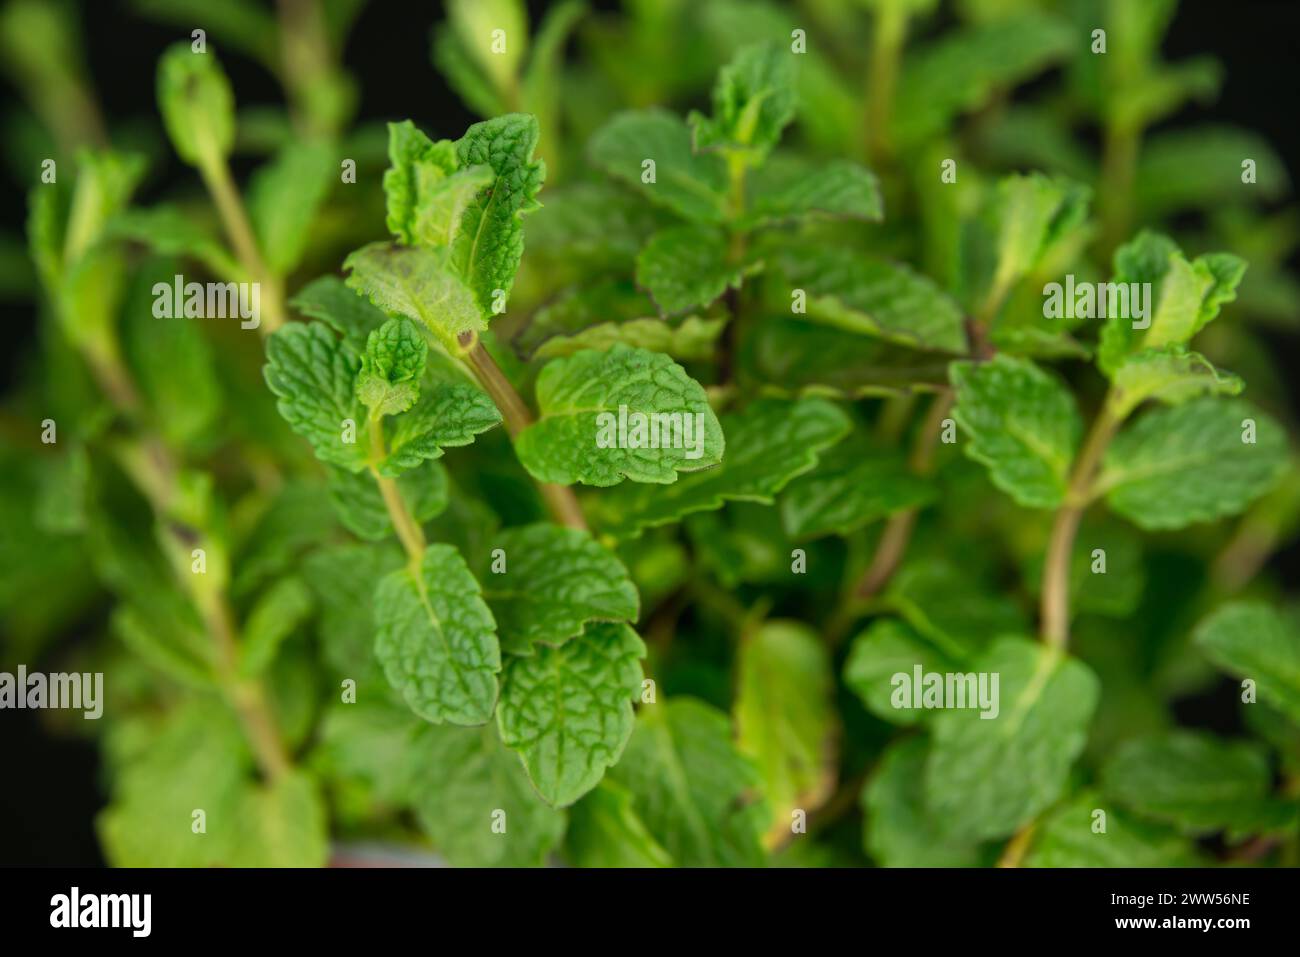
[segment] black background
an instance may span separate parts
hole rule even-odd
[[[1225,4],[1204,0],[1184,0],[1163,49],[1174,60],[1197,54],[1214,54],[1226,69],[1221,95],[1213,105],[1189,107],[1169,122],[1173,125],[1200,120],[1228,122],[1264,135],[1285,159],[1292,183],[1300,183],[1300,125],[1296,121],[1299,4],[1294,0],[1254,0]],[[103,803],[95,749],[91,744],[46,736],[31,711],[7,711],[0,736],[0,865],[79,865],[103,863],[91,822]],[[454,136],[477,118],[467,111],[429,62],[430,27],[443,17],[438,4],[419,0],[370,0],[350,35],[344,61],[361,85],[360,120],[412,119],[436,135]],[[155,116],[155,64],[162,50],[189,31],[140,19],[118,0],[86,0],[81,4],[91,79],[106,116],[117,119]],[[235,55],[222,56],[241,106],[282,101],[279,85],[260,65]],[[1216,691],[1178,706],[1180,722],[1226,730],[1236,729],[1234,685],[1225,681]],[[8,304],[0,308],[8,348],[0,360],[0,377],[7,381],[32,336],[34,314],[29,306]],[[28,184],[9,180],[0,191],[0,211],[8,233],[22,235]],[[1273,561],[1293,579],[1300,566],[1300,548],[1294,546]],[[1300,347],[1294,338],[1278,336],[1274,342],[1289,366],[1300,358]],[[193,174],[174,160],[156,189]],[[547,3],[530,1],[534,25]],[[594,2],[591,6],[609,10],[615,3]],[[6,108],[14,91],[4,86]]]

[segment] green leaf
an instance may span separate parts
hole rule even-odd
[[[832,705],[834,684],[829,657],[823,640],[807,626],[791,621],[773,621],[742,637],[737,663],[737,689],[733,710],[739,751],[751,757],[758,768],[771,813],[767,834],[773,839],[790,834],[795,810],[809,812],[821,806],[833,790],[836,776],[834,739],[838,726]]]
[[[725,163],[715,154],[693,152],[691,131],[680,118],[661,108],[616,113],[589,141],[589,155],[592,163],[614,178],[633,187],[652,202],[665,207],[694,223],[715,224],[723,221],[728,181]],[[653,160],[653,174],[645,163]]]
[[[765,43],[743,47],[729,63],[720,70],[712,95],[713,116],[709,118],[693,111],[688,119],[693,135],[693,148],[700,152],[717,151],[742,155],[749,165],[758,165],[778,142],[785,127],[794,118],[798,99],[795,87],[795,59],[789,48],[776,43]]]
[[[590,12],[584,0],[564,0],[547,8],[535,36],[532,54],[521,78],[520,96],[524,111],[537,116],[540,130],[538,153],[549,158],[552,172],[558,172],[556,160],[563,155],[558,138],[565,69],[564,56],[566,42],[578,24]]]
[[[534,353],[534,358],[553,358],[572,355],[585,349],[607,350],[618,345],[666,354],[680,361],[704,360],[712,357],[727,322],[725,318],[703,318],[691,315],[676,324],[657,318],[638,318],[622,322],[602,323],[588,327],[570,336],[556,335],[542,341]]]
[[[1287,440],[1283,427],[1242,400],[1204,397],[1179,406],[1150,411],[1119,433],[1108,450],[1094,489],[1105,496],[1112,509],[1146,530],[1179,528],[1241,512],[1252,501],[1270,489],[1287,467]],[[1254,422],[1254,444],[1245,442],[1247,421]]]
[[[158,105],[169,137],[179,157],[191,166],[203,166],[225,158],[232,149],[235,132],[234,99],[229,80],[213,52],[194,53],[188,41],[181,41],[167,48],[159,62],[157,81]]]
[[[894,109],[894,134],[900,145],[914,145],[946,130],[955,116],[982,107],[1000,90],[1010,88],[1066,57],[1080,42],[1068,23],[1040,14],[1025,14],[950,35],[912,52],[904,62]]]
[[[302,564],[302,576],[312,590],[319,610],[319,629],[325,659],[338,674],[355,678],[370,670],[375,660],[374,650],[376,629],[374,607],[375,590],[382,579],[402,566],[401,551],[389,542],[382,545],[352,544],[326,547],[308,556]]]
[[[946,673],[956,670],[953,661],[924,640],[909,626],[895,619],[882,619],[874,622],[853,640],[844,668],[844,681],[858,696],[872,714],[892,724],[911,725],[931,716],[916,700],[909,701],[906,707],[896,707],[893,700],[896,688],[894,676],[900,674],[912,678],[915,667],[919,665],[924,673]]]
[[[755,271],[757,265],[731,262],[726,234],[715,226],[685,225],[663,230],[653,235],[636,260],[636,283],[649,292],[662,315],[670,315],[711,304],[729,288],[739,288],[746,275]]]
[[[421,323],[432,332],[446,349],[454,355],[461,350],[456,338],[463,332],[486,330],[487,323],[471,289],[456,272],[452,262],[452,253],[446,247],[402,246],[391,243],[372,243],[351,253],[344,262],[344,269],[350,271],[346,284],[363,295],[385,312],[402,315]]]
[[[502,742],[520,754],[531,781],[548,805],[566,807],[591,790],[620,757],[634,726],[632,700],[639,695],[643,676],[640,661],[646,654],[645,645],[628,624],[593,623],[579,636],[558,648],[538,647],[532,655],[509,657],[503,671],[501,698],[497,718]]]
[[[390,515],[374,477],[368,470],[354,473],[343,469],[331,468],[328,472],[329,498],[341,523],[351,532],[367,541],[379,541],[394,534]],[[431,461],[400,476],[397,480],[399,494],[414,519],[421,523],[430,520],[446,509],[450,495],[448,476],[440,463]]]
[[[952,415],[964,434],[963,450],[970,458],[987,466],[993,483],[1021,505],[1036,508],[1055,508],[1063,501],[1068,484],[1070,467],[1082,433],[1082,422],[1072,395],[1060,380],[1028,360],[999,355],[984,363],[954,362],[950,372],[957,399]]]
[[[912,562],[905,566],[894,576],[887,594],[888,603],[917,631],[952,658],[962,660],[984,648],[990,641],[1003,635],[1023,632],[1026,623],[1015,601],[983,584],[970,574],[947,561],[930,559]]]
[[[814,538],[832,534],[846,536],[870,523],[905,510],[922,507],[935,499],[937,492],[931,483],[913,474],[900,457],[863,449],[856,443],[845,442],[837,446],[824,457],[816,469],[792,481],[781,497],[781,513],[786,532],[795,539]]]
[[[1068,180],[1035,174],[1008,176],[998,182],[993,211],[997,233],[997,255],[992,287],[993,294],[1005,294],[1017,280],[1035,271],[1054,247],[1082,225],[1086,217],[1090,189]]]
[[[684,476],[668,488],[646,485],[626,486],[599,498],[597,520],[602,530],[619,538],[633,537],[646,528],[674,522],[689,514],[721,508],[726,501],[750,501],[768,504],[791,480],[815,467],[819,453],[839,441],[851,429],[849,419],[838,407],[824,399],[809,398],[792,402],[773,399],[758,399],[740,412],[723,416],[722,432],[727,436],[727,452],[719,467]]]
[[[650,833],[680,867],[761,866],[765,860],[759,838],[770,816],[763,802],[755,797],[762,780],[752,763],[733,748],[730,722],[724,713],[691,698],[678,698],[642,709],[621,761],[611,771],[609,777],[632,793],[634,809]]]
[[[355,395],[354,383],[361,362],[325,324],[289,324],[276,331],[267,342],[267,363],[263,372],[271,390],[278,397],[277,408],[293,430],[308,441],[321,461],[357,472],[366,465],[365,419]]]
[[[1178,405],[1204,394],[1219,395],[1238,395],[1245,387],[1240,377],[1216,369],[1204,356],[1175,345],[1154,349],[1143,349],[1127,356],[1119,362],[1112,375],[1114,394],[1112,413],[1117,419],[1124,420],[1142,401],[1153,400],[1169,405]]]
[[[420,396],[420,381],[424,374],[428,345],[424,337],[414,324],[402,317],[389,320],[378,329],[371,332],[356,380],[356,396],[370,411],[373,418],[401,413],[410,408]]]
[[[532,159],[539,135],[536,117],[512,113],[472,125],[455,145],[460,167],[489,166],[493,174],[491,184],[466,206],[459,233],[451,245],[451,265],[474,294],[484,317],[494,314],[497,298],[509,295],[524,249],[523,215],[541,207],[536,198],[545,176],[545,163]]]
[[[970,666],[972,672],[999,675],[999,709],[995,718],[987,719],[980,710],[945,710],[932,721],[934,743],[925,778],[925,797],[930,811],[945,821],[955,834],[979,840],[1007,837],[1062,796],[1072,764],[1082,751],[1099,693],[1099,683],[1089,667],[1054,650],[1022,639],[1009,638],[1001,640]]]
[[[310,616],[314,605],[311,592],[301,580],[292,577],[280,580],[261,596],[250,612],[243,626],[240,648],[239,670],[242,675],[250,677],[263,673],[271,664],[284,640]]]
[[[375,594],[376,652],[389,681],[417,714],[429,722],[480,725],[490,719],[498,691],[496,674],[502,669],[493,616],[480,596],[479,585],[454,547],[439,544],[428,547],[418,570],[403,569],[383,578]]]
[[[953,837],[944,826],[943,820],[926,809],[923,790],[924,771],[928,752],[928,741],[923,737],[910,737],[893,742],[886,750],[882,759],[862,792],[861,799],[865,820],[864,849],[879,865],[887,867],[971,867],[981,862],[978,849],[971,840]]]
[[[145,208],[131,208],[120,211],[105,224],[103,237],[111,239],[124,239],[141,243],[160,255],[192,258],[202,264],[216,276],[233,278],[242,275],[242,269],[226,250],[219,239],[204,225],[198,222],[179,207],[167,205]]]
[[[430,387],[415,406],[392,422],[387,443],[387,456],[379,466],[379,474],[390,477],[398,476],[430,460],[441,458],[444,448],[470,445],[477,435],[493,427],[501,421],[501,414],[488,395],[475,386],[464,383],[438,382]]]
[[[932,282],[903,266],[883,260],[864,256],[851,249],[829,246],[816,249],[789,250],[782,258],[782,270],[790,289],[806,291],[807,319],[852,332],[873,336],[919,349],[933,349],[953,353],[966,353],[967,346],[962,309]],[[790,306],[790,290],[783,290],[785,308]]]
[[[389,317],[364,297],[351,289],[338,276],[328,275],[315,279],[299,290],[290,302],[292,307],[305,316],[321,320],[341,335],[346,343],[358,354],[365,351],[369,335],[387,321]]]
[[[538,377],[536,389],[540,418],[516,437],[516,450],[521,462],[538,481],[568,484],[614,485],[626,478],[641,482],[672,483],[680,472],[707,468],[720,462],[724,445],[723,434],[702,387],[667,356],[617,345],[606,352],[585,351],[548,363]],[[679,416],[672,420],[649,417],[655,415]],[[669,432],[665,448],[663,431]],[[661,447],[651,447],[657,438]]]
[[[639,595],[620,559],[584,531],[543,523],[505,530],[494,537],[492,569],[483,575],[484,595],[496,620],[502,649],[516,655],[532,655],[535,644],[561,645],[581,634],[587,622],[634,622],[639,614]],[[503,570],[497,573],[499,559]]]
[[[383,185],[387,207],[387,228],[403,243],[448,246],[459,234],[465,212],[472,200],[495,180],[492,169],[484,165],[460,169],[455,144],[448,140],[432,141],[409,121],[388,124],[390,168],[384,172]]]
[[[1198,125],[1192,128],[1157,132],[1144,139],[1135,178],[1134,193],[1142,211],[1141,221],[1155,221],[1186,209],[1215,209],[1224,204],[1279,200],[1291,190],[1284,161],[1264,138],[1249,131],[1228,126]],[[1248,185],[1241,182],[1242,164],[1248,157],[1256,162],[1256,183]]]
[[[846,218],[877,222],[883,218],[883,204],[876,175],[856,163],[840,160],[816,164],[799,157],[777,154],[753,174],[750,188],[752,196],[748,209],[738,222],[741,229],[749,229],[776,224],[824,218]]]
[[[112,632],[117,635],[132,653],[167,676],[189,687],[206,689],[216,687],[215,669],[211,654],[202,647],[205,637],[197,629],[158,620],[158,615],[124,602],[114,608],[110,623]]]
[[[1143,816],[1174,825],[1187,834],[1196,835],[1244,826],[1250,830],[1268,796],[1271,775],[1264,750],[1253,743],[1223,741],[1199,732],[1177,731],[1126,742],[1102,769],[1102,789],[1106,795]]]
[[[1116,868],[1121,867],[1189,867],[1204,866],[1187,841],[1169,830],[1130,817],[1110,806],[1096,792],[1084,792],[1050,813],[1036,831],[1032,847],[1024,860],[1024,866],[1057,868],[1064,867]],[[1104,830],[1095,830],[1104,819]],[[1095,814],[1098,810],[1105,815],[1103,820]]]
[[[410,747],[418,762],[412,773],[409,788],[417,816],[436,847],[454,866],[469,867],[501,866],[508,867],[539,866],[564,835],[565,814],[546,805],[531,786],[517,755],[501,745],[495,728],[468,729],[428,725],[421,729]]]
[[[1300,635],[1294,627],[1295,623],[1264,603],[1251,601],[1225,604],[1198,626],[1194,640],[1214,664],[1236,677],[1254,681],[1258,701],[1288,715],[1294,721],[1300,724]]]
[[[281,149],[274,159],[253,174],[248,188],[248,208],[260,250],[271,272],[277,275],[287,275],[300,263],[307,248],[312,226],[332,184],[337,169],[335,151],[327,143],[293,141]]]
[[[527,52],[529,39],[526,6],[519,0],[452,0],[447,6],[449,23],[465,54],[486,77],[495,89],[503,92],[514,88],[519,70]],[[502,41],[500,47],[495,43],[499,35]]]
[[[576,867],[671,867],[674,861],[650,833],[634,809],[632,795],[623,787],[606,778],[570,809],[568,826],[565,837],[565,856]]]

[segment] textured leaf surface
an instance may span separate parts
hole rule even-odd
[[[737,694],[733,709],[739,750],[754,759],[763,780],[763,790],[771,812],[768,830],[769,839],[777,840],[791,832],[793,811],[811,812],[825,802],[835,784],[834,735],[838,727],[832,706],[834,681],[824,641],[807,626],[791,621],[771,621],[742,639],[738,660]]]
[[[1175,731],[1162,735],[1131,741],[1120,748],[1102,770],[1102,791],[1121,804],[1147,817],[1172,824],[1191,835],[1253,825],[1268,796],[1270,773],[1264,750],[1253,744],[1222,741],[1201,732]]]
[[[588,621],[635,621],[639,613],[639,596],[620,559],[584,531],[544,523],[505,530],[494,538],[492,548],[504,551],[505,572],[498,574],[490,570],[481,575],[485,597],[494,614],[503,651],[522,655],[532,654],[534,644],[559,645],[580,634]]]
[[[497,695],[497,673],[502,669],[493,616],[480,596],[479,585],[453,546],[433,545],[427,549],[417,575],[407,568],[391,574],[380,583],[375,595],[375,611],[378,630],[375,649],[391,685],[401,693],[409,706],[428,722],[470,725],[482,724],[490,718]]]
[[[360,353],[364,351],[371,332],[385,323],[389,317],[366,298],[350,288],[338,276],[328,275],[317,278],[300,289],[289,304],[304,316],[322,320],[342,336],[355,352]]]
[[[993,281],[994,287],[1005,291],[1016,281],[1036,268],[1052,248],[1084,222],[1089,191],[1079,184],[1034,173],[1029,175],[1011,175],[999,181],[993,210],[997,233],[997,265]]]
[[[615,485],[626,477],[641,482],[670,483],[677,479],[679,471],[692,471],[716,465],[722,457],[724,443],[722,431],[701,387],[668,357],[638,349],[616,346],[606,352],[587,351],[550,362],[539,375],[536,388],[540,418],[516,438],[516,451],[528,471],[540,481],[567,484]],[[630,423],[626,439],[613,435],[605,425],[618,420],[624,412],[629,423],[636,421],[631,414],[681,413],[678,430],[669,437],[682,447],[652,447],[648,423],[644,431],[645,448],[623,448],[634,440]],[[691,442],[686,443],[685,423],[692,423]],[[612,442],[611,447],[600,447],[597,440]]]
[[[1237,677],[1254,681],[1258,701],[1288,715],[1294,721],[1300,724],[1300,634],[1294,617],[1286,617],[1263,602],[1233,602],[1220,608],[1199,625],[1195,635],[1195,642],[1216,665]]]
[[[640,692],[645,644],[627,624],[598,622],[588,625],[583,633],[558,648],[539,647],[529,656],[509,656],[503,672],[501,698],[497,714],[502,743],[519,752],[531,781],[546,802],[554,806],[568,806],[597,785],[609,767],[619,760],[634,725],[632,701]]]
[[[414,407],[394,420],[389,428],[386,445],[387,455],[379,467],[381,474],[391,477],[419,467],[422,463],[441,457],[445,448],[470,445],[479,434],[492,428],[501,421],[501,414],[488,395],[478,388],[467,383],[439,382],[429,387]]]
[[[412,322],[403,318],[396,318],[388,321],[369,336],[356,383],[357,398],[371,411],[372,416],[395,415],[411,407],[419,396],[419,383],[424,373],[428,347],[425,337]]]
[[[954,363],[951,373],[956,399],[953,415],[960,428],[965,454],[989,468],[992,482],[1023,506],[1053,509],[1063,501],[1071,463],[1082,433],[1082,423],[1074,400],[1064,383],[1029,361],[1000,355],[985,363]]]
[[[347,284],[370,299],[375,305],[389,313],[400,314],[421,323],[437,336],[440,342],[455,355],[458,350],[457,337],[461,332],[485,330],[487,326],[471,289],[454,270],[447,249],[423,246],[405,247],[390,243],[372,243],[352,253],[344,262],[344,268],[350,271]]]
[[[1152,410],[1122,431],[1111,444],[1096,484],[1114,510],[1144,529],[1171,529],[1235,514],[1269,489],[1287,467],[1286,435],[1280,425],[1241,400],[1204,397],[1173,408]],[[1256,443],[1243,442],[1244,420],[1256,422]]]
[[[364,433],[365,416],[354,392],[354,382],[361,362],[325,324],[289,324],[278,330],[267,342],[267,364],[264,371],[267,384],[278,397],[277,408],[293,430],[311,444],[318,458],[327,463],[355,471],[364,467],[366,457]],[[346,442],[345,422],[354,424],[355,442]]]
[[[773,156],[753,174],[751,191],[752,199],[740,225],[749,228],[777,223],[820,218],[847,218],[874,221],[883,219],[883,202],[875,175],[859,164],[840,160],[814,164],[800,158],[778,155]]]
[[[388,124],[390,168],[384,174],[383,184],[387,207],[387,228],[404,243],[446,246],[458,236],[465,211],[480,191],[491,185],[495,175],[488,166],[476,166],[460,169],[454,143],[448,140],[432,141],[409,121]]]
[[[495,727],[472,729],[425,725],[411,744],[411,752],[419,757],[408,787],[417,817],[435,845],[453,865],[464,867],[521,867],[542,865],[550,851],[560,843],[565,827],[564,813],[547,806],[531,786],[517,755],[499,742]]]
[[[614,178],[635,188],[651,201],[672,210],[693,223],[718,223],[723,219],[727,182],[725,164],[719,156],[710,153],[698,154],[693,151],[691,131],[680,118],[661,108],[616,113],[589,141],[589,155],[593,163]],[[643,181],[643,164],[646,159],[655,161],[654,182]]]
[[[827,247],[790,252],[782,257],[782,267],[791,287],[807,292],[807,319],[845,330],[878,337],[912,347],[960,353],[967,351],[963,317],[959,306],[929,280],[898,264],[865,256],[850,249]]]
[[[1177,346],[1167,346],[1157,349],[1143,349],[1122,359],[1111,377],[1118,394],[1113,414],[1122,419],[1144,401],[1153,400],[1169,405],[1177,405],[1205,394],[1238,395],[1245,386],[1239,377],[1216,369],[1204,356]]]
[[[752,501],[770,504],[775,496],[791,479],[815,467],[818,453],[839,441],[850,429],[849,419],[838,407],[826,400],[811,398],[792,402],[773,399],[760,399],[739,413],[724,416],[722,429],[727,438],[727,450],[719,467],[679,478],[677,482],[666,488],[643,485],[626,486],[602,497],[598,504],[601,529],[622,538],[638,534],[642,529],[672,522],[694,512],[721,508],[726,501]]]
[[[676,325],[659,318],[639,318],[617,323],[601,323],[587,328],[571,336],[554,336],[541,343],[534,354],[536,358],[552,358],[570,355],[585,349],[607,350],[616,344],[666,354],[679,361],[703,360],[711,357],[727,322],[725,318],[706,318],[688,316]]]
[[[729,261],[727,237],[720,228],[687,224],[664,230],[653,235],[637,259],[636,278],[637,284],[649,292],[661,313],[668,315],[710,305],[730,287],[739,287],[750,266]]]
[[[699,152],[716,150],[739,153],[753,163],[760,161],[777,143],[785,127],[794,118],[798,99],[795,84],[795,57],[788,47],[773,42],[743,47],[731,61],[720,70],[712,94],[713,116],[708,118],[693,112],[688,120],[693,129],[693,146]]]
[[[357,536],[370,541],[377,541],[394,534],[389,513],[373,474],[367,470],[355,473],[340,469],[329,469],[328,480],[330,502],[343,525]],[[449,499],[449,482],[445,469],[438,463],[431,462],[398,478],[398,492],[416,522],[424,522],[441,513],[447,506]]]
[[[784,529],[794,538],[813,538],[830,534],[847,535],[869,523],[906,509],[922,506],[934,500],[936,491],[931,483],[914,475],[899,457],[871,452],[849,443],[842,443],[826,454],[815,470],[792,481],[780,499]]]
[[[678,698],[643,708],[623,757],[609,775],[633,794],[633,807],[655,839],[680,867],[761,866],[765,860],[759,838],[770,815],[756,794],[762,780],[752,763],[734,749],[729,719],[715,709],[691,698]]]
[[[1081,752],[1099,693],[1098,680],[1084,664],[1023,639],[1004,639],[970,665],[971,672],[999,673],[1000,707],[996,718],[984,719],[978,710],[946,710],[932,721],[934,743],[925,778],[925,798],[930,811],[944,820],[953,832],[976,840],[1006,837],[1062,796],[1071,766]]]

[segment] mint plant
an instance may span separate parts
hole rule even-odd
[[[12,156],[29,188],[25,276],[40,317],[33,357],[5,404],[1,605],[5,668],[104,674],[104,721],[49,723],[96,736],[107,790],[94,826],[115,866],[316,866],[352,860],[364,843],[421,849],[457,866],[1173,866],[1294,864],[1300,851],[1300,631],[1277,554],[1295,535],[1300,508],[1285,367],[1260,330],[1293,327],[1300,297],[1284,263],[1296,245],[1281,158],[1253,132],[1192,126],[1147,131],[1217,88],[1221,73],[1208,58],[1166,64],[1159,49],[1175,3],[957,4],[951,28],[931,30],[934,2],[630,4],[620,14],[555,3],[532,29],[521,1],[451,2],[430,36],[430,61],[479,122],[357,121],[367,80],[342,66],[357,3],[133,4],[179,30],[156,69],[159,156],[98,107],[69,9],[11,0],[0,15],[7,70],[32,107]],[[269,67],[286,105],[242,106],[222,61]],[[1208,694],[1233,703],[1230,728],[1196,718]],[[155,185],[165,162],[185,171],[181,189]]]

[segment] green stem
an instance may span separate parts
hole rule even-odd
[[[887,158],[892,150],[890,128],[895,88],[907,26],[907,14],[902,4],[885,2],[879,5],[873,37],[866,95],[867,109],[867,133],[865,138],[869,157],[878,160]]]
[[[395,480],[380,474],[378,466],[387,456],[384,440],[382,417],[372,415],[369,420],[370,444],[369,469],[377,485],[394,529],[407,554],[410,567],[416,570],[423,559],[427,543],[422,528],[408,509]]]

